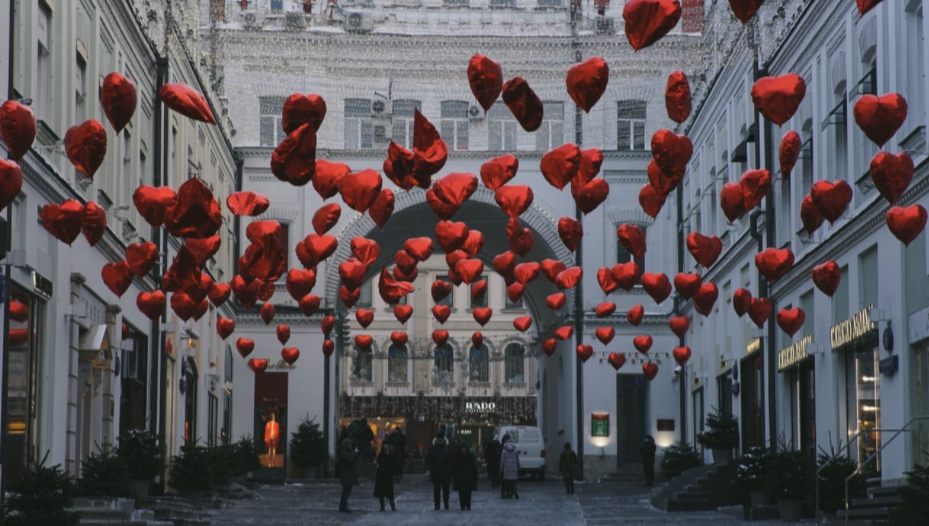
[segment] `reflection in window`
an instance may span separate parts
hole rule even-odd
[[[356,381],[372,382],[373,361],[372,350],[369,348],[365,350],[355,347],[354,350],[354,358],[352,368],[352,377]]]
[[[447,372],[451,373],[453,370],[453,351],[451,346],[447,343],[443,345],[435,348],[434,355],[434,365],[438,372]]]
[[[408,380],[408,354],[406,346],[398,347],[392,344],[388,351],[388,383],[406,383]]]
[[[525,359],[525,349],[520,343],[510,343],[505,349],[504,357],[505,359],[505,383],[522,383],[526,380],[524,379]]]
[[[471,382],[489,382],[489,354],[486,344],[479,348],[471,347],[469,355],[469,365]]]

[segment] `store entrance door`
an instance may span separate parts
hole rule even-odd
[[[764,447],[765,443],[764,434],[764,396],[763,361],[761,352],[757,352],[741,361],[742,380],[741,391],[742,445],[742,451],[746,451],[751,447]]]
[[[648,412],[648,382],[644,375],[637,375],[621,374],[616,376],[617,397],[616,401],[617,451],[617,466],[629,463],[637,463],[641,461],[639,450],[647,432]]]

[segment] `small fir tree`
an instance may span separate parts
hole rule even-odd
[[[321,431],[319,424],[315,422],[315,417],[312,419],[307,415],[299,425],[296,432],[292,433],[290,444],[290,456],[293,462],[298,466],[304,469],[311,467],[322,465],[326,460],[327,456],[327,450],[325,440]]]

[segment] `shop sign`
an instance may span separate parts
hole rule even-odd
[[[286,370],[296,369],[296,364],[287,364],[284,360],[280,360],[275,364],[269,363],[267,369]]]
[[[492,413],[496,410],[496,406],[495,402],[465,402],[465,409],[466,413],[473,414],[488,414]]]
[[[870,306],[854,315],[848,319],[832,327],[830,332],[831,346],[832,350],[834,351],[868,336],[877,331],[877,326],[870,320],[870,311],[874,306]]]
[[[812,335],[808,335],[796,342],[778,352],[778,371],[782,371],[803,361],[810,357],[807,351],[807,346],[812,342]]]
[[[657,422],[657,427],[656,427],[658,431],[675,431],[675,419],[658,419]]]
[[[53,285],[51,281],[34,270],[32,272],[33,290],[47,299],[51,299],[53,294]]]
[[[746,346],[746,355],[753,354],[761,349],[761,338],[756,338]]]
[[[609,413],[591,413],[591,437],[609,437]]]

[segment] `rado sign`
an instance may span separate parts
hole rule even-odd
[[[873,305],[853,315],[848,319],[832,327],[830,334],[831,343],[831,347],[833,351],[837,350],[843,347],[866,337],[876,336],[877,326],[871,321],[869,313]]]

